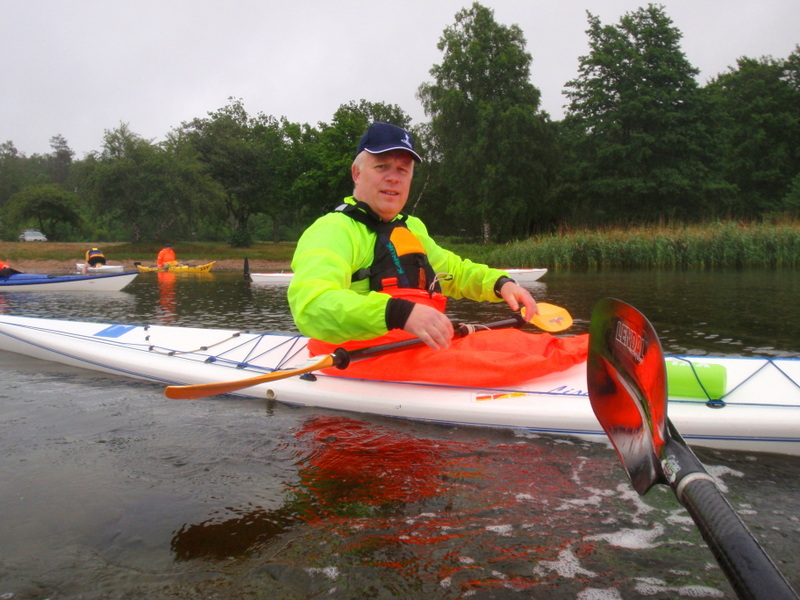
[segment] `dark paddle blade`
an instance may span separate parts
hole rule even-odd
[[[665,483],[658,456],[667,436],[665,419],[667,398],[665,365],[659,341],[652,329],[644,327],[645,318],[630,306],[614,299],[603,299],[593,309],[590,327],[590,345],[587,366],[588,389],[593,410],[619,455],[637,492],[642,495],[657,483]]]
[[[596,304],[590,326],[590,345],[587,367],[588,389],[593,410],[612,442],[638,493],[643,494],[657,483],[668,484],[681,504],[687,509],[739,598],[770,600],[798,600],[796,593],[724,497],[711,477],[668,419],[666,369],[658,336],[649,321],[633,307],[619,300],[606,298]]]

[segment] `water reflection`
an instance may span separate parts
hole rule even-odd
[[[643,501],[636,496],[611,449],[558,437],[528,438],[511,432],[406,422],[374,417],[344,418],[315,410],[230,398],[171,403],[152,385],[0,353],[4,374],[0,474],[2,588],[0,593],[24,597],[124,596],[154,598],[311,598],[401,597],[417,600],[535,596],[555,599],[701,596],[733,598],[701,537],[669,492],[653,490]],[[551,273],[532,290],[538,299],[569,308],[575,319],[574,333],[586,332],[591,309],[601,296],[619,296],[648,315],[668,348],[723,354],[781,352],[800,357],[800,320],[795,316],[800,272],[633,273]],[[800,570],[796,515],[800,510],[797,458],[699,450],[700,459],[730,488],[729,499],[796,586]],[[177,276],[169,303],[171,324],[295,333],[283,286],[253,286],[238,273],[214,272],[211,277]],[[155,324],[165,316],[158,276],[144,273],[120,293],[0,294],[0,312]],[[457,300],[449,304],[453,319],[487,323],[504,317],[504,306]]]
[[[176,273],[167,271],[157,273],[158,291],[160,312],[158,316],[159,323],[164,324],[168,324],[174,320],[176,315],[177,302],[176,291]]]
[[[400,512],[407,503],[421,501],[442,490],[442,455],[458,449],[464,453],[468,448],[415,437],[346,417],[323,417],[309,418],[295,434],[301,448],[297,464],[300,482],[289,489],[289,499],[280,509],[269,511],[259,507],[228,508],[237,516],[220,521],[213,517],[197,524],[184,524],[173,536],[171,547],[177,559],[222,558],[243,555],[267,543],[296,523],[317,523],[328,518],[361,518],[369,516],[386,516]]]
[[[298,434],[309,446],[300,471],[303,485],[296,495],[310,507],[304,528],[313,544],[302,553],[314,568],[333,564],[364,569],[365,579],[355,582],[358,598],[368,591],[372,581],[381,581],[381,589],[394,589],[398,596],[424,597],[424,590],[445,586],[458,594],[512,584],[520,588],[540,586],[543,577],[530,573],[530,561],[568,542],[562,536],[549,542],[546,549],[529,539],[525,527],[537,528],[537,519],[520,505],[530,500],[535,506],[548,494],[548,476],[558,476],[540,463],[539,449],[525,444],[496,445],[487,440],[428,438],[418,430],[409,432],[350,419],[324,418]],[[337,540],[336,547],[325,547],[314,540]],[[517,518],[507,518],[512,510],[519,510]],[[522,545],[516,544],[515,536],[526,538]],[[497,514],[504,514],[499,524]],[[519,574],[510,578],[508,572]]]
[[[710,559],[701,543],[674,553],[670,532],[660,524],[667,518],[663,510],[644,505],[626,485],[622,473],[609,477],[607,460],[598,461],[592,456],[607,451],[596,444],[519,439],[510,434],[469,435],[447,439],[448,430],[381,424],[344,417],[318,416],[306,420],[295,433],[298,480],[286,485],[286,502],[274,511],[251,505],[230,507],[198,523],[182,525],[172,536],[171,547],[176,559],[248,559],[258,564],[279,560],[281,574],[302,579],[318,594],[339,580],[338,571],[347,569],[348,597],[369,597],[369,589],[394,589],[396,597],[465,597],[479,592],[536,590],[553,598],[573,598],[587,588],[618,590],[633,593],[637,583],[618,568],[630,558],[630,548],[637,548],[636,564],[647,563],[647,571],[681,573],[670,578],[681,585],[725,585],[721,573],[706,570]],[[331,581],[316,581],[308,574],[328,570]]]

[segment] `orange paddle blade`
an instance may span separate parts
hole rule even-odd
[[[547,303],[541,302],[537,302],[539,313],[534,316],[530,322],[543,330],[549,332],[559,332],[568,329],[573,323],[572,317],[568,311],[562,307]]]
[[[334,366],[334,358],[331,354],[320,357],[313,357],[295,369],[282,371],[276,371],[255,377],[233,381],[204,384],[199,384],[180,386],[168,386],[165,390],[165,395],[172,399],[194,399],[217,395],[226,394],[263,383],[287,378],[313,371]]]

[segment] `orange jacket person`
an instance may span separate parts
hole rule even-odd
[[[177,263],[176,255],[171,244],[166,244],[164,248],[162,248],[158,254],[157,259],[157,268],[169,268],[170,264]]]
[[[7,263],[0,259],[0,277],[6,278],[13,274],[22,273],[17,270],[12,268],[9,263]]]

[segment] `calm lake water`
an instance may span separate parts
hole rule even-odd
[[[116,378],[0,352],[3,384],[0,388],[0,599],[208,599],[395,598],[431,600],[465,598],[541,598],[593,600],[736,597],[687,514],[665,487],[637,497],[614,453],[606,444],[502,430],[443,426],[285,406],[261,401],[222,397],[193,401],[171,401],[152,383]],[[800,356],[800,319],[797,315],[800,271],[642,272],[550,273],[530,288],[538,299],[567,307],[575,319],[574,333],[587,331],[592,305],[603,296],[615,296],[634,305],[650,317],[668,353]],[[123,292],[104,294],[0,294],[0,312],[293,333],[283,285],[255,286],[231,271],[204,275],[142,274]],[[729,500],[796,589],[800,589],[800,495],[797,491],[799,459],[774,455],[696,450],[699,457],[726,488]],[[452,318],[482,323],[507,317],[502,305],[451,302]]]

